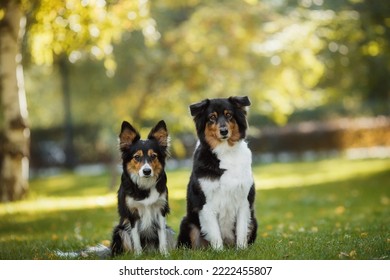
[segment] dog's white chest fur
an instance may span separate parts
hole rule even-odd
[[[250,151],[245,141],[240,141],[232,147],[225,143],[218,146],[213,151],[217,156],[220,161],[220,168],[225,170],[223,174],[220,178],[215,180],[205,179],[199,179],[201,188],[204,193],[206,198],[206,202],[199,214],[202,226],[202,231],[213,246],[217,248],[222,246],[221,242],[232,244],[236,243],[236,238],[238,233],[248,230],[244,228],[240,229],[239,226],[246,227],[250,218],[249,203],[247,197],[253,182],[251,167],[252,160]],[[244,219],[243,223],[239,222],[238,219]],[[218,236],[221,236],[222,240],[218,240]],[[215,221],[211,218],[209,217],[215,217]]]
[[[126,198],[126,204],[129,209],[137,209],[138,213],[140,217],[139,230],[142,231],[151,231],[154,224],[159,220],[161,214],[161,208],[163,208],[166,203],[166,195],[160,195],[156,189],[152,188],[148,197],[142,200],[136,200],[128,195]]]
[[[139,220],[135,223],[134,227],[129,229],[129,232],[122,233],[122,237],[124,244],[124,246],[130,250],[133,248],[136,254],[140,254],[142,250],[141,241],[141,235],[145,237],[155,237],[157,233],[159,241],[159,249],[162,254],[167,254],[167,238],[165,217],[161,213],[161,209],[166,205],[167,201],[166,193],[161,194],[154,188],[152,188],[148,197],[142,200],[136,200],[128,195],[126,198],[126,204],[130,211],[138,210]]]

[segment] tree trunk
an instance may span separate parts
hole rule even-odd
[[[76,160],[74,144],[74,128],[72,116],[71,96],[70,85],[69,68],[69,64],[68,59],[66,55],[62,55],[59,59],[58,64],[61,78],[62,86],[62,90],[64,110],[64,121],[65,143],[65,167],[70,170],[73,170],[76,166]]]
[[[25,18],[22,13],[19,5],[16,1],[8,0],[2,2],[0,6],[5,13],[0,20],[0,124],[1,134],[0,155],[0,201],[12,201],[20,199],[25,195],[28,189],[29,149],[30,131],[27,123],[28,115],[26,97],[24,89],[23,70],[21,63],[21,40],[24,34],[25,26]]]

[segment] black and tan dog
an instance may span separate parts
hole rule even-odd
[[[256,237],[257,223],[254,213],[255,188],[251,168],[251,152],[245,141],[247,128],[246,107],[250,105],[248,97],[231,97],[218,99],[207,99],[190,106],[191,115],[193,116],[199,140],[193,156],[193,168],[187,190],[187,213],[181,223],[177,245],[195,248],[210,246],[215,249],[222,249],[224,245],[233,246],[241,249],[254,242]]]
[[[133,252],[138,255],[145,249],[158,249],[163,254],[167,254],[170,249],[175,246],[174,242],[173,231],[166,224],[166,216],[169,212],[167,181],[167,177],[164,169],[168,150],[169,139],[167,127],[164,121],[160,121],[150,132],[146,140],[141,140],[140,134],[133,127],[130,123],[124,121],[121,127],[121,131],[119,136],[122,155],[123,171],[121,179],[121,184],[118,193],[118,210],[120,218],[119,224],[114,228],[111,249],[112,256],[126,252]]]

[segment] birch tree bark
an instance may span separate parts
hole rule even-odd
[[[24,88],[23,71],[21,63],[22,58],[20,50],[22,37],[23,37],[25,28],[25,18],[17,1],[9,0],[4,0],[0,5],[0,42],[0,126],[1,132],[0,155],[0,201],[12,201],[20,199],[25,195],[28,189],[29,151],[30,132],[27,121],[28,115],[26,97]]]

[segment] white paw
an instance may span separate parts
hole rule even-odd
[[[160,246],[159,249],[160,253],[164,256],[169,256],[169,252],[168,251],[167,246]]]
[[[246,249],[248,246],[247,240],[240,240],[240,241],[238,240],[236,245],[237,249]]]
[[[222,238],[221,240],[217,240],[209,242],[211,243],[211,246],[213,249],[218,251],[223,250],[223,243]]]
[[[140,256],[142,253],[142,247],[136,247],[138,248],[134,248],[134,253],[136,256]]]

